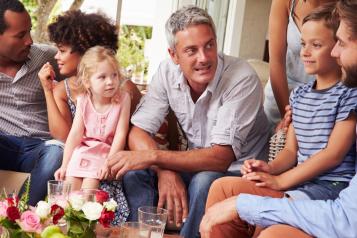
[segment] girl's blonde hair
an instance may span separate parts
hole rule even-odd
[[[118,91],[112,99],[117,99],[120,94],[122,83],[122,76],[120,72],[120,68],[119,63],[116,58],[113,50],[106,48],[102,46],[95,46],[88,49],[82,57],[78,67],[77,79],[78,91],[81,93],[91,93],[90,90],[89,78],[97,71],[98,64],[102,62],[106,62],[110,64],[117,72],[118,78],[120,82],[119,84]]]

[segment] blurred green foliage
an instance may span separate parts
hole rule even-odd
[[[148,61],[145,57],[144,53],[145,43],[146,39],[151,39],[152,35],[152,27],[142,26],[123,25],[120,27],[119,40],[119,44],[118,57],[122,68],[125,69],[129,77],[132,74],[140,74],[146,75],[148,68]]]
[[[19,0],[22,2],[29,13],[31,17],[32,21],[32,29],[36,29],[37,24],[37,20],[36,11],[38,7],[38,3],[37,0]]]
[[[117,56],[121,66],[130,77],[133,74],[142,74],[144,77],[147,73],[148,69],[148,61],[145,57],[144,53],[145,43],[146,39],[151,39],[152,35],[152,27],[142,26],[124,25],[120,26],[119,41],[119,48]],[[36,15],[36,11],[39,6],[37,0],[19,0],[24,4],[30,15],[32,20],[33,29],[36,29],[38,17]],[[59,14],[59,6],[61,1],[57,1],[57,2],[51,12],[50,23],[53,19],[53,15]]]

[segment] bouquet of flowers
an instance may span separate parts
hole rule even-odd
[[[65,202],[62,201],[60,205],[53,203],[51,204],[45,201],[39,201],[35,208],[27,205],[28,199],[29,183],[27,181],[26,190],[21,199],[16,195],[8,195],[4,192],[3,196],[0,199],[0,238],[56,238],[64,238],[68,237],[75,238],[95,238],[96,236],[94,232],[95,226],[98,222],[105,227],[108,227],[114,218],[114,214],[117,204],[113,199],[109,199],[108,193],[100,190],[92,190],[91,195],[85,190],[70,194],[69,201]],[[63,234],[57,223],[65,222],[64,225],[67,225],[67,236]]]
[[[94,232],[95,226],[98,222],[105,227],[109,227],[114,218],[114,212],[117,206],[117,204],[113,199],[109,199],[109,195],[107,192],[100,190],[84,190],[76,192],[70,194],[68,206],[65,210],[65,219],[67,222],[67,235],[73,238],[95,238],[96,236]]]
[[[58,220],[62,218],[64,214],[64,209],[59,206],[55,204],[51,206],[47,203],[43,201],[39,202],[36,207],[30,207],[27,205],[28,199],[29,183],[28,179],[26,186],[26,190],[24,194],[20,200],[17,195],[13,194],[8,195],[6,192],[3,192],[0,199],[0,237],[23,238],[39,237],[44,227],[48,226],[50,224],[57,224]]]

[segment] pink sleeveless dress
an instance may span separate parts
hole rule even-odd
[[[102,167],[109,152],[112,144],[118,122],[121,109],[121,103],[113,103],[107,111],[103,113],[100,113],[96,111],[88,95],[84,95],[77,98],[77,110],[81,110],[85,129],[84,130],[84,134],[80,145],[75,148],[72,154],[72,156],[67,168],[66,176],[92,178],[98,179],[99,172]],[[123,94],[121,100],[124,100],[127,95]]]

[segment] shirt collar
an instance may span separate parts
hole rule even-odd
[[[214,92],[221,78],[223,67],[223,56],[222,54],[218,54],[217,57],[217,66],[214,78],[208,85],[207,88],[208,91],[212,93]]]
[[[35,55],[34,50],[33,46],[31,46],[30,51],[27,57],[27,59],[26,59],[24,64],[30,66],[30,65],[32,61],[33,63],[34,53]]]

